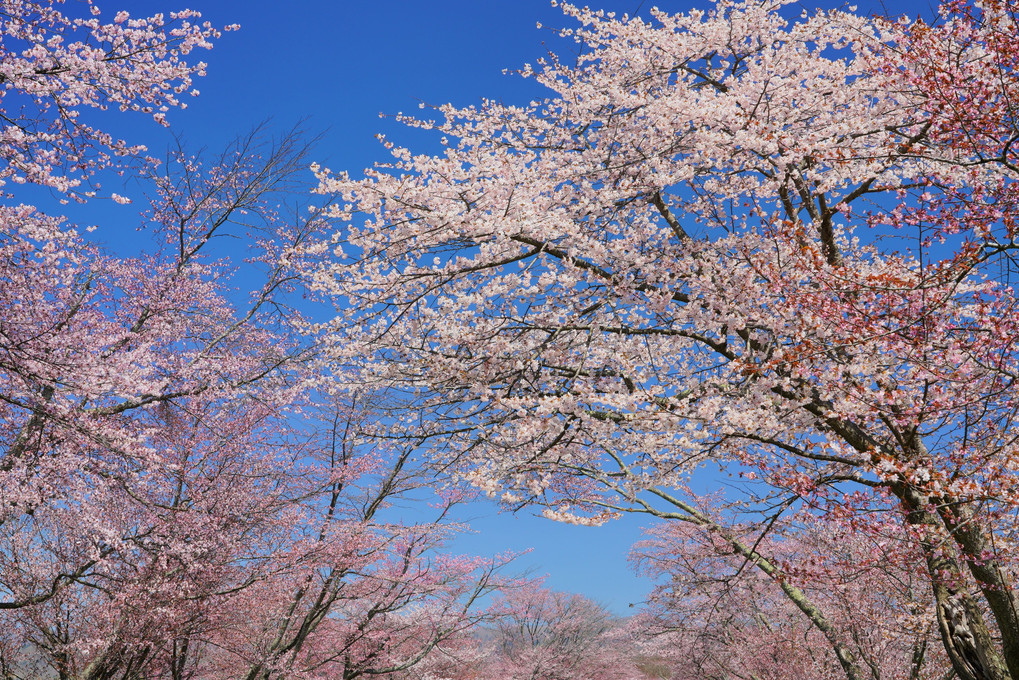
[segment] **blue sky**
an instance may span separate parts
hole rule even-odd
[[[224,35],[214,50],[200,56],[209,63],[208,76],[196,82],[202,96],[189,101],[189,109],[168,116],[174,130],[194,146],[207,146],[214,150],[267,119],[281,131],[302,120],[309,131],[325,133],[314,159],[335,170],[348,169],[354,174],[385,155],[373,136],[380,131],[403,140],[398,124],[379,115],[415,111],[418,103],[470,105],[485,97],[523,103],[540,93],[533,84],[502,72],[539,59],[557,40],[550,28],[537,29],[536,22],[555,29],[569,23],[547,0],[287,0],[182,0],[181,4],[144,0],[98,1],[107,13],[125,6],[135,15],[189,7],[201,11],[214,25],[241,24],[241,30]],[[633,517],[598,528],[564,526],[526,515],[498,515],[490,505],[479,505],[466,512],[479,532],[458,542],[456,549],[477,554],[535,549],[519,561],[519,567],[549,574],[548,586],[588,594],[623,616],[644,597],[651,585],[634,577],[625,560],[629,545],[639,538],[641,521]],[[144,142],[156,153],[170,141],[166,133],[138,118],[116,127],[130,142]],[[123,235],[134,212],[117,208],[114,220],[122,224],[101,225],[95,235],[118,249],[133,249]],[[589,0],[607,10],[632,13],[657,3],[637,0]],[[931,15],[927,3],[887,3],[888,12]],[[655,0],[664,10],[689,10],[694,3]],[[860,12],[883,11],[878,2],[858,2]],[[416,136],[419,148],[428,150],[429,139]]]

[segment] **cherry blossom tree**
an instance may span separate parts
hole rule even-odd
[[[91,574],[120,546],[141,537],[116,531],[133,509],[115,500],[115,492],[146,478],[160,458],[158,442],[147,440],[159,407],[171,408],[173,399],[188,395],[213,400],[228,396],[213,387],[265,373],[279,360],[242,351],[231,368],[212,353],[266,338],[265,330],[239,323],[196,248],[126,260],[100,252],[63,221],[24,204],[0,206],[2,226],[0,295],[3,299],[1,397],[4,423],[2,473],[3,591],[0,607],[7,611],[40,605],[57,596],[63,586]],[[97,171],[138,150],[83,122],[83,110],[111,106],[163,115],[204,66],[183,60],[195,47],[208,47],[217,30],[192,23],[195,12],[133,20],[123,11],[109,25],[99,22],[100,11],[89,3],[89,18],[67,18],[54,3],[12,2],[3,7],[4,142],[0,143],[4,182],[35,183],[68,193]],[[162,206],[215,195],[227,199],[231,188],[198,184],[185,193],[165,191],[155,199]],[[170,222],[153,217],[156,232],[176,242],[194,242],[194,221]],[[282,148],[265,167],[284,178],[293,168],[276,173],[300,155]],[[244,205],[227,203],[216,208],[225,221]],[[233,167],[242,172],[254,162],[250,154],[235,157]],[[179,348],[180,372],[163,362]],[[250,182],[255,203],[265,197],[266,189]]]
[[[2,377],[5,427],[3,473],[3,521],[15,542],[31,535],[46,544],[56,523],[80,536],[94,534],[85,528],[110,512],[113,525],[120,525],[125,507],[113,498],[124,493],[147,497],[146,485],[163,494],[174,479],[163,474],[163,465],[181,466],[180,474],[188,470],[188,446],[174,441],[176,427],[197,428],[195,447],[213,445],[201,431],[220,417],[238,418],[249,425],[220,424],[221,431],[253,432],[292,401],[300,379],[292,370],[307,351],[282,324],[294,321],[281,305],[291,277],[280,260],[287,241],[256,243],[253,259],[265,266],[265,280],[242,308],[229,301],[224,266],[205,256],[217,236],[230,231],[241,212],[250,220],[281,182],[299,166],[302,149],[286,139],[261,161],[250,148],[229,151],[227,161],[203,172],[190,158],[167,165],[153,195],[152,228],[160,242],[157,251],[130,259],[105,254],[57,221],[26,207],[9,208],[1,294],[10,313],[4,320],[5,365]],[[53,595],[63,582],[83,576],[106,549],[80,545],[91,556],[77,565],[56,567],[49,578],[37,573],[28,582],[7,582],[6,610],[39,603]],[[315,228],[313,219],[296,225],[268,223],[293,245]],[[11,544],[7,557],[16,561],[29,545]],[[95,535],[104,546],[125,538]]]
[[[23,206],[8,210],[3,276],[5,364],[2,378],[5,427],[0,578],[9,667],[45,662],[60,677],[139,677],[160,666],[177,666],[220,625],[231,594],[273,574],[275,554],[286,556],[293,524],[300,522],[299,479],[292,471],[305,450],[293,442],[292,418],[307,383],[308,344],[296,337],[296,318],[285,304],[294,279],[285,262],[286,254],[317,227],[317,216],[290,223],[277,214],[272,200],[291,186],[306,146],[293,135],[261,145],[256,136],[244,138],[211,164],[176,152],[152,180],[152,203],[147,227],[156,238],[155,251],[130,258],[107,254],[58,221]],[[262,282],[241,305],[233,302],[226,265],[214,257],[219,238],[251,231],[251,269],[262,269]]]
[[[445,520],[446,500],[432,522],[403,523],[387,515],[391,504],[421,484],[404,445],[386,446],[368,426],[379,414],[360,398],[331,399],[331,379],[314,360],[316,349],[293,302],[299,291],[298,251],[325,226],[321,210],[286,210],[295,191],[308,192],[297,176],[306,171],[309,143],[296,131],[273,138],[265,129],[240,138],[217,157],[172,149],[161,163],[139,157],[143,150],[89,124],[88,110],[112,108],[152,115],[161,125],[205,67],[186,59],[220,34],[189,11],[138,19],[119,11],[108,24],[92,2],[80,3],[86,18],[63,12],[60,2],[4,2],[2,12],[0,179],[14,196],[19,183],[53,188],[62,202],[98,196],[100,173],[132,167],[150,201],[137,223],[151,244],[139,256],[107,252],[65,220],[23,203],[0,205],[0,464],[0,665],[6,677],[51,676],[67,679],[353,677],[405,671],[441,645],[454,645],[477,619],[475,602],[497,584],[492,572],[501,564],[437,554],[455,526]],[[238,276],[225,254],[245,257]]]
[[[596,680],[642,678],[632,654],[637,648],[622,625],[600,605],[581,595],[551,591],[534,582],[519,587],[506,589],[497,599],[493,607],[493,614],[497,617],[492,651],[480,672],[482,677],[515,680],[571,680],[575,678],[590,678]]]
[[[345,223],[328,243],[334,259],[318,272],[317,285],[338,300],[336,320],[324,325],[336,363],[359,366],[359,380],[404,396],[403,429],[464,480],[512,503],[537,503],[555,520],[598,523],[624,511],[644,512],[711,531],[777,587],[829,646],[846,678],[863,678],[866,664],[823,607],[790,581],[763,541],[777,514],[806,511],[849,527],[873,516],[901,525],[902,553],[917,559],[930,584],[931,615],[955,674],[966,680],[1019,678],[1015,534],[1016,303],[1014,293],[993,266],[1012,257],[1016,187],[1016,3],[1006,0],[946,3],[935,23],[862,17],[845,11],[805,12],[788,5],[720,0],[709,10],[639,19],[562,6],[580,26],[562,31],[584,47],[573,66],[552,56],[521,72],[550,90],[548,97],[519,107],[490,101],[469,108],[438,107],[436,121],[404,118],[405,123],[441,134],[442,153],[424,156],[386,142],[393,160],[368,170],[362,180],[321,170],[319,191],[337,200],[331,214]],[[726,473],[736,476],[727,500],[744,518],[738,533],[702,507],[700,491]]]
[[[45,662],[60,677],[136,677],[166,666],[184,667],[195,646],[220,626],[232,592],[272,573],[265,560],[282,544],[283,528],[265,520],[268,514],[277,521],[296,518],[285,490],[280,488],[278,467],[284,463],[270,445],[274,428],[265,423],[272,415],[245,407],[244,418],[228,419],[219,413],[222,403],[209,404],[206,411],[194,400],[160,407],[160,425],[151,438],[161,457],[163,474],[152,468],[136,469],[136,482],[105,486],[93,484],[88,498],[54,498],[38,507],[31,520],[6,525],[3,582],[14,593],[42,583],[51,586],[45,597],[9,610],[4,617],[4,635],[17,641],[6,661],[11,665]],[[84,478],[72,480],[82,488],[89,481]],[[58,580],[52,573],[69,574]]]
[[[11,0],[0,11],[3,20],[0,77],[5,85],[0,100],[4,113],[0,138],[0,182],[17,184],[32,183],[89,196],[94,190],[81,188],[99,169],[118,163],[118,159],[144,151],[144,146],[130,144],[90,124],[87,111],[111,109],[149,114],[160,124],[166,125],[166,113],[173,108],[186,106],[181,96],[197,94],[192,78],[204,74],[205,64],[186,60],[197,49],[208,49],[221,33],[207,22],[200,23],[200,13],[188,10],[145,17],[133,17],[126,11],[117,12],[110,22],[102,21],[103,13],[91,0],[82,3],[83,16],[72,16],[53,0]]]
[[[482,559],[448,555],[441,549],[459,528],[445,517],[459,499],[453,496],[437,503],[435,520],[405,524],[384,518],[389,505],[428,484],[429,477],[411,463],[412,446],[393,450],[375,436],[374,411],[356,404],[335,407],[325,428],[300,463],[307,488],[301,496],[301,517],[288,525],[291,537],[285,548],[269,555],[276,572],[246,590],[230,608],[235,618],[215,644],[223,651],[201,677],[245,677],[253,680],[300,676],[349,679],[401,673],[463,641],[487,614],[480,604],[504,580],[496,573],[510,558]],[[304,422],[300,430],[314,429],[314,422]]]
[[[19,313],[11,318],[12,361],[5,375],[10,434],[3,471],[4,530],[0,538],[0,579],[5,597],[3,663],[10,668],[40,667],[65,678],[220,677],[277,678],[303,674],[346,679],[402,671],[423,660],[439,645],[463,637],[480,616],[479,599],[498,585],[493,573],[502,563],[439,554],[456,527],[445,520],[446,504],[432,521],[404,525],[383,516],[392,502],[424,484],[419,467],[409,461],[411,449],[394,450],[377,442],[371,401],[338,401],[326,410],[330,379],[319,372],[299,315],[288,303],[298,278],[289,261],[297,247],[322,226],[318,211],[289,220],[273,199],[289,191],[308,147],[293,135],[260,144],[257,135],[244,138],[210,163],[175,149],[153,181],[148,228],[156,238],[156,251],[133,258],[110,256],[67,229],[30,242],[23,234],[46,219],[31,211],[11,249],[5,295]],[[215,248],[222,237],[240,235],[251,244],[246,273],[261,272],[259,285],[240,301],[229,290],[231,275]]]
[[[800,678],[841,676],[839,661],[831,646],[774,581],[733,550],[728,539],[685,523],[662,523],[636,545],[632,556],[641,572],[657,581],[648,607],[639,617],[637,628],[651,638],[649,645],[675,669],[678,677]],[[951,667],[940,648],[928,581],[917,574],[915,566],[923,557],[905,555],[900,546],[907,544],[900,527],[884,525],[853,529],[803,513],[778,524],[758,543],[757,550],[768,553],[783,572],[783,578],[821,611],[872,678],[943,678]]]
[[[440,645],[455,644],[486,616],[478,601],[502,582],[493,573],[507,561],[463,558],[438,552],[456,527],[442,520],[449,504],[440,506],[436,520],[406,525],[383,519],[388,506],[427,480],[408,464],[409,452],[387,451],[357,426],[372,414],[358,404],[336,405],[327,421],[291,413],[284,420],[246,404],[232,412],[220,400],[203,413],[192,398],[158,409],[164,422],[153,428],[153,438],[165,440],[163,480],[155,469],[144,471],[145,484],[109,490],[98,499],[116,510],[103,514],[78,501],[69,511],[93,515],[75,523],[62,515],[29,537],[43,536],[36,560],[18,559],[2,573],[31,577],[62,557],[76,565],[72,546],[116,540],[99,559],[40,602],[19,607],[6,618],[4,664],[17,669],[36,663],[63,677],[277,678],[298,675],[345,678],[401,672],[430,657]],[[25,529],[10,538],[25,540]],[[56,553],[54,544],[71,554]]]

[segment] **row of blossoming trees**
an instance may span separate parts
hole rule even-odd
[[[91,125],[92,110],[116,109],[154,116],[157,123],[186,96],[205,65],[187,60],[220,35],[193,11],[137,19],[122,11],[108,19],[91,2],[63,11],[58,2],[13,0],[2,4],[0,179],[6,192],[0,214],[0,528],[0,675],[5,678],[221,678],[342,677],[401,672],[467,634],[479,615],[478,601],[499,584],[494,573],[504,559],[462,559],[438,551],[451,533],[442,504],[410,525],[386,510],[394,499],[420,486],[419,471],[405,465],[413,447],[365,437],[365,422],[376,418],[377,395],[337,393],[315,365],[314,343],[301,336],[301,316],[288,302],[301,284],[290,260],[325,225],[320,214],[282,212],[307,170],[307,147],[297,135],[243,137],[216,158],[201,158],[173,149],[161,164],[145,157],[143,150]],[[150,204],[139,220],[148,241],[139,255],[126,257],[103,250],[58,216],[17,202],[21,184],[50,188],[62,203],[124,197],[104,193],[99,181],[117,171],[138,176]],[[241,238],[248,247],[237,284],[220,242]],[[232,290],[241,281],[251,290],[246,296]]]
[[[0,558],[0,673],[6,678],[466,678],[572,679],[1019,678],[1016,298],[1010,285],[1019,227],[1019,4],[1011,0],[947,3],[936,21],[896,21],[768,3],[717,1],[709,11],[631,19],[563,6],[582,54],[572,66],[552,57],[523,71],[551,93],[525,106],[439,107],[436,121],[404,119],[441,135],[442,153],[422,156],[386,143],[394,159],[356,178],[319,171],[323,207],[292,214],[281,207],[301,190],[311,148],[296,135],[243,137],[214,159],[172,149],[162,163],[91,123],[94,109],[149,115],[162,125],[205,66],[190,59],[220,35],[193,11],[143,18],[103,14],[91,1],[66,12],[53,0],[9,0],[0,11],[0,191]],[[503,574],[504,558],[462,558],[443,549],[457,527],[449,510],[474,488],[565,522],[600,523],[628,511],[662,519],[634,548],[634,565],[658,584],[642,612],[624,625],[591,602]],[[139,176],[149,205],[139,219],[149,245],[136,257],[110,253],[52,212],[17,202],[23,185],[49,188],[61,202],[126,201],[100,185],[117,170]],[[334,302],[335,319],[314,325],[302,317],[302,294]],[[431,516],[407,521],[393,505],[429,496]],[[236,282],[222,242],[247,244]]]

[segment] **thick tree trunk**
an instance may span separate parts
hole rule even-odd
[[[1000,632],[1002,640],[1002,655],[1013,678],[1019,678],[1019,600],[1012,584],[993,557],[994,550],[982,528],[975,520],[973,510],[968,506],[949,506],[942,504],[941,518],[963,552],[963,559],[980,587]]]
[[[949,545],[944,542],[945,534],[942,520],[931,507],[930,499],[914,488],[905,484],[896,484],[892,488],[906,512],[907,520],[921,531],[920,544],[932,582],[940,632],[943,644],[954,669],[961,680],[1016,680],[996,647],[976,601],[964,589],[965,580],[957,557],[948,551]]]
[[[967,560],[970,571],[978,582],[999,627],[1013,646],[997,648],[976,601],[964,588],[965,581],[957,552],[953,548],[957,545],[965,554],[981,557],[985,545],[978,527],[968,518],[963,522],[946,503],[938,504],[908,482],[902,480],[889,484],[889,490],[900,500],[908,522],[920,529],[920,545],[932,583],[942,641],[954,669],[962,680],[1019,680],[1018,649],[1019,625],[1014,596],[1000,571],[990,562],[981,565],[977,559]],[[829,418],[824,421],[824,428],[831,429],[860,452],[873,451],[876,442],[861,428],[851,423]],[[899,433],[909,459],[922,460],[929,457],[925,445],[914,433]],[[813,414],[824,413],[823,406],[815,404],[807,407]]]

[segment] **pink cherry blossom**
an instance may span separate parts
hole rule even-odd
[[[562,33],[582,44],[575,62],[551,56],[520,73],[546,87],[548,97],[519,106],[488,100],[474,107],[439,106],[434,120],[400,119],[441,137],[442,153],[426,155],[383,141],[391,160],[366,170],[363,179],[319,169],[319,192],[336,200],[331,215],[341,223],[327,245],[334,257],[316,272],[316,286],[337,300],[336,319],[321,325],[336,365],[358,367],[357,381],[390,390],[405,436],[419,438],[455,477],[517,507],[531,502],[563,522],[599,523],[625,511],[648,513],[709,531],[774,584],[828,647],[846,678],[863,678],[870,672],[825,603],[783,580],[784,567],[726,525],[728,512],[766,529],[774,512],[803,511],[855,530],[878,516],[901,526],[902,550],[928,578],[930,605],[924,609],[956,674],[966,680],[1019,678],[1019,607],[1015,571],[1017,310],[1011,286],[1016,186],[1016,2],[948,2],[934,25],[860,16],[847,11],[802,12],[791,5],[717,0],[709,10],[674,14],[656,10],[648,21],[562,5],[573,26]],[[703,489],[732,474],[722,515],[703,512]]]

